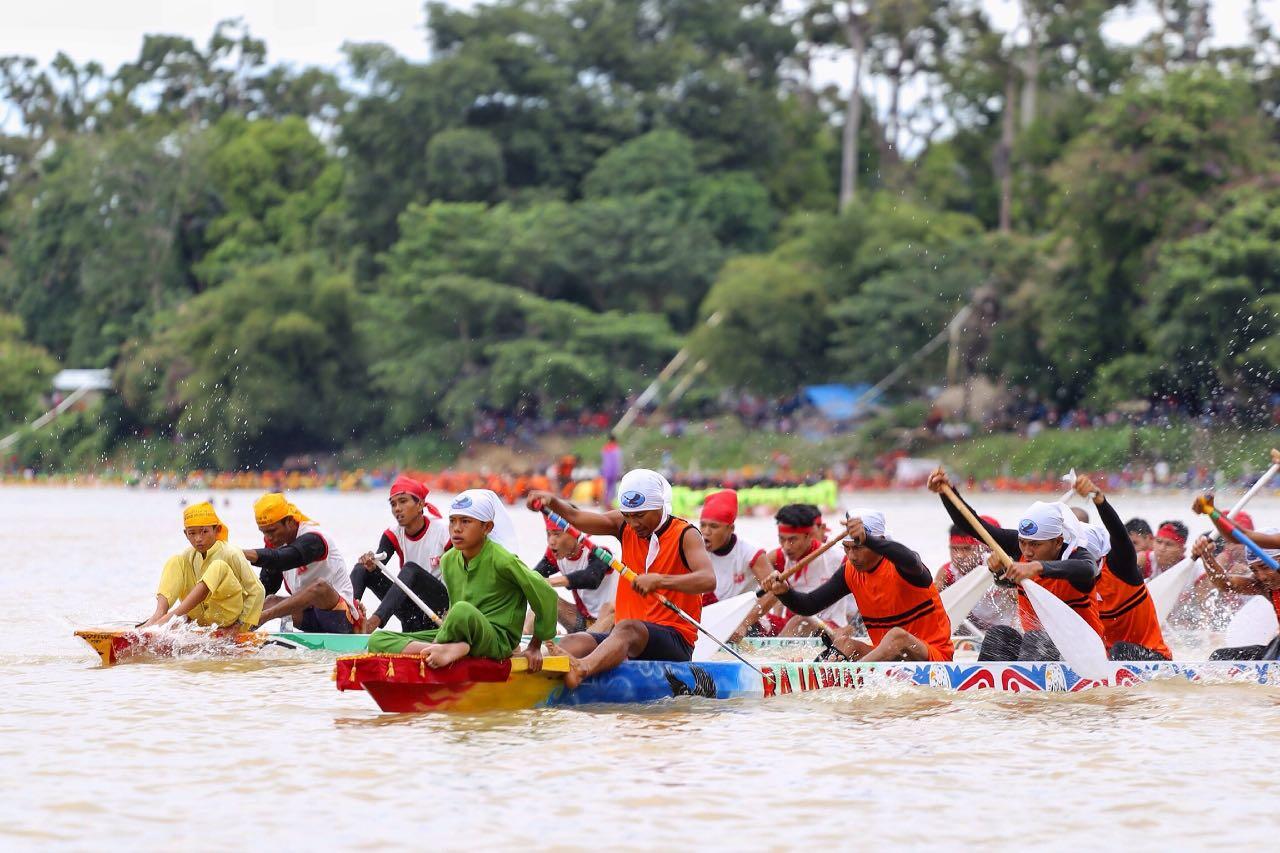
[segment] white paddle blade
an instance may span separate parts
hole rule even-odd
[[[971,612],[994,583],[994,575],[984,566],[980,565],[940,592],[940,597],[952,626],[959,625]]]
[[[1115,668],[1108,659],[1102,639],[1070,606],[1033,581],[1024,580],[1021,585],[1042,626],[1058,649],[1063,662],[1082,677],[1097,681],[1107,680],[1115,674]]]
[[[1071,468],[1068,474],[1064,475],[1061,479],[1067,484],[1068,488],[1060,499],[1060,503],[1069,503],[1071,499],[1075,494],[1074,489],[1075,484],[1078,478],[1074,468]]]
[[[1159,621],[1164,622],[1188,585],[1194,578],[1197,561],[1193,558],[1186,558],[1148,582],[1148,593],[1152,599]]]
[[[1225,647],[1232,648],[1257,645],[1267,645],[1280,631],[1280,623],[1277,618],[1275,609],[1269,597],[1253,596],[1234,615],[1227,629],[1224,641]]]
[[[704,628],[714,636],[725,641],[742,622],[757,600],[755,591],[748,591],[722,601],[716,602],[703,608],[701,622]],[[715,643],[700,632],[693,653],[693,661],[711,660],[720,649]]]

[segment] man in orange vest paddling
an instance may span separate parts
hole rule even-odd
[[[1062,504],[1037,501],[1024,512],[1016,531],[983,522],[985,530],[1008,555],[1020,555],[1020,560],[1006,569],[994,553],[988,565],[998,582],[1018,589],[1018,612],[1024,633],[1010,626],[994,626],[986,633],[979,654],[979,661],[1012,661],[1061,660],[1060,653],[1041,626],[1035,612],[1020,585],[1023,579],[1034,580],[1077,612],[1100,637],[1105,637],[1098,611],[1096,589],[1100,568],[1085,548],[1084,533],[1077,518]],[[963,514],[944,499],[943,504],[954,523],[970,535],[978,536]],[[928,488],[938,494],[952,484],[940,467],[929,477]]]
[[[899,660],[930,661],[951,661],[953,653],[951,626],[930,573],[915,552],[886,536],[884,515],[874,510],[855,510],[848,516],[854,518],[842,543],[846,557],[841,569],[810,593],[792,590],[780,571],[771,573],[764,586],[793,612],[808,615],[819,611],[848,596],[852,596],[873,644],[869,645],[852,638],[848,629],[837,630],[834,645],[847,658],[869,662]]]
[[[622,543],[621,562],[640,576],[633,583],[619,582],[615,602],[615,625],[608,634],[588,632],[574,633],[558,641],[561,649],[570,657],[570,668],[564,684],[573,689],[587,676],[614,668],[628,659],[690,661],[698,629],[662,604],[657,595],[662,594],[696,621],[701,618],[702,594],[715,590],[716,578],[701,535],[691,523],[670,514],[671,487],[662,475],[644,468],[628,472],[619,483],[621,509],[601,513],[582,510],[546,491],[533,491],[526,498],[530,509],[547,506],[586,534],[616,536]]]

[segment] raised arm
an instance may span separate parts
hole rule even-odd
[[[903,579],[914,586],[922,588],[927,587],[933,582],[933,578],[917,553],[901,543],[887,538],[867,536],[864,542],[865,547],[889,560]]]
[[[1215,555],[1212,541],[1206,536],[1200,536],[1191,548],[1191,555],[1202,560],[1206,570],[1206,575],[1214,587],[1220,591],[1245,594],[1266,595],[1270,592],[1252,575],[1247,576],[1228,574]]]
[[[944,470],[940,467],[929,477],[928,488],[939,495],[944,508],[954,524],[971,536],[980,538],[978,531],[974,529],[965,516],[942,494],[943,486],[950,486],[957,498],[976,518],[979,514],[964,499],[951,483]],[[1007,529],[982,521],[982,525],[1000,547],[1013,558],[1019,551],[1018,534],[1016,530]]]
[[[620,511],[614,510],[604,513],[584,510],[550,492],[536,490],[530,492],[526,498],[526,505],[530,510],[539,511],[542,506],[546,506],[583,532],[592,535],[602,535],[619,536],[624,521]]]
[[[1087,476],[1079,476],[1073,488],[1081,495],[1092,500],[1107,531],[1110,538],[1110,551],[1106,558],[1108,567],[1115,576],[1130,586],[1140,586],[1145,582],[1138,565],[1136,550],[1119,515],[1100,490]]]

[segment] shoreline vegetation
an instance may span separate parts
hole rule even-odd
[[[899,458],[936,460],[980,489],[1003,491],[1055,491],[1060,476],[1070,468],[1105,478],[1109,490],[1227,487],[1261,472],[1275,438],[1272,431],[1208,428],[1185,422],[1155,425],[1046,430],[1032,437],[1004,432],[953,441],[900,427],[890,413],[846,433],[817,438],[747,428],[732,418],[687,424],[678,436],[656,426],[635,427],[622,437],[626,465],[661,469],[688,486],[811,483],[832,478],[844,489],[887,490],[912,486],[893,477]],[[0,478],[2,484],[92,485],[115,484],[202,488],[334,488],[350,490],[378,488],[397,471],[415,471],[448,492],[483,482],[501,493],[537,477],[551,475],[556,462],[569,454],[579,458],[575,481],[593,481],[605,433],[546,438],[524,447],[450,441],[436,433],[421,434],[384,448],[355,448],[325,456],[302,457],[286,467],[250,466],[222,473],[180,465],[181,449],[168,442],[138,440],[121,444],[110,457],[97,454],[103,438],[79,425],[27,438],[23,455],[37,465],[9,464]]]

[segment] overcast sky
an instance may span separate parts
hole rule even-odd
[[[423,27],[424,11],[420,0],[182,0],[31,0],[7,3],[0,29],[0,55],[16,54],[32,56],[47,63],[60,49],[80,63],[94,58],[112,72],[122,63],[136,58],[144,33],[184,34],[203,44],[219,20],[243,16],[254,35],[266,41],[270,60],[335,67],[341,62],[340,46],[346,41],[387,43],[407,58],[426,59],[427,51]],[[1216,0],[1213,13],[1214,42],[1221,44],[1239,44],[1247,35],[1245,16],[1248,0]],[[1151,28],[1151,16],[1141,14],[1112,21],[1108,34],[1124,42],[1135,41]],[[1017,16],[1015,0],[986,0],[997,22],[1005,27]],[[1273,21],[1280,20],[1280,0],[1265,0],[1262,7]],[[454,5],[471,6],[471,0],[460,0]],[[838,67],[828,71],[841,79]]]

